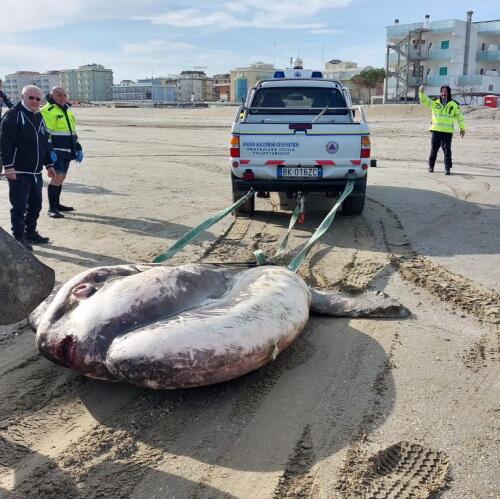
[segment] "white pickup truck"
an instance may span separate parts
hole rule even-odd
[[[342,192],[349,178],[356,178],[354,191],[342,204],[342,214],[359,215],[364,211],[367,173],[370,162],[370,144],[369,131],[362,108],[353,108],[349,91],[336,81],[323,79],[320,71],[294,70],[276,71],[273,79],[260,81],[257,85],[249,90],[246,103],[239,107],[232,128],[230,154],[233,200],[237,201],[252,188],[261,196],[267,197],[270,192],[286,193],[290,198],[299,192],[321,192],[331,196]],[[255,206],[254,196],[241,207],[240,211],[253,213]]]

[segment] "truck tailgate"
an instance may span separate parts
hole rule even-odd
[[[250,164],[254,166],[284,165],[291,166],[310,166],[327,165],[350,166],[359,162],[361,145],[361,135],[368,135],[368,131],[359,124],[311,124],[309,129],[301,130],[302,123],[294,130],[294,124],[285,123],[277,124],[263,124],[241,123],[239,131],[240,139],[240,159],[242,164]]]

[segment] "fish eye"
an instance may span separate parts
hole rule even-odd
[[[82,283],[73,288],[73,289],[71,293],[73,297],[74,297],[79,300],[82,300],[87,298],[93,295],[97,290],[94,286],[88,283]]]

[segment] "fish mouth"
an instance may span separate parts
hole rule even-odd
[[[54,357],[64,366],[69,368],[73,368],[73,360],[75,356],[76,352],[76,341],[73,335],[67,335],[60,341],[55,345],[53,352]]]
[[[53,362],[64,367],[71,369],[79,373],[96,379],[109,380],[113,380],[113,377],[105,365],[98,360],[90,361],[84,361],[81,355],[81,345],[76,337],[67,334],[64,338],[57,342],[53,348],[49,349],[45,348],[43,344],[39,345],[39,349],[44,356]]]

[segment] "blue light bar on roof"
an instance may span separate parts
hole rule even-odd
[[[285,78],[285,73],[282,71],[275,71],[274,76],[274,78]]]
[[[323,78],[322,72],[320,71],[312,71],[311,78]]]

